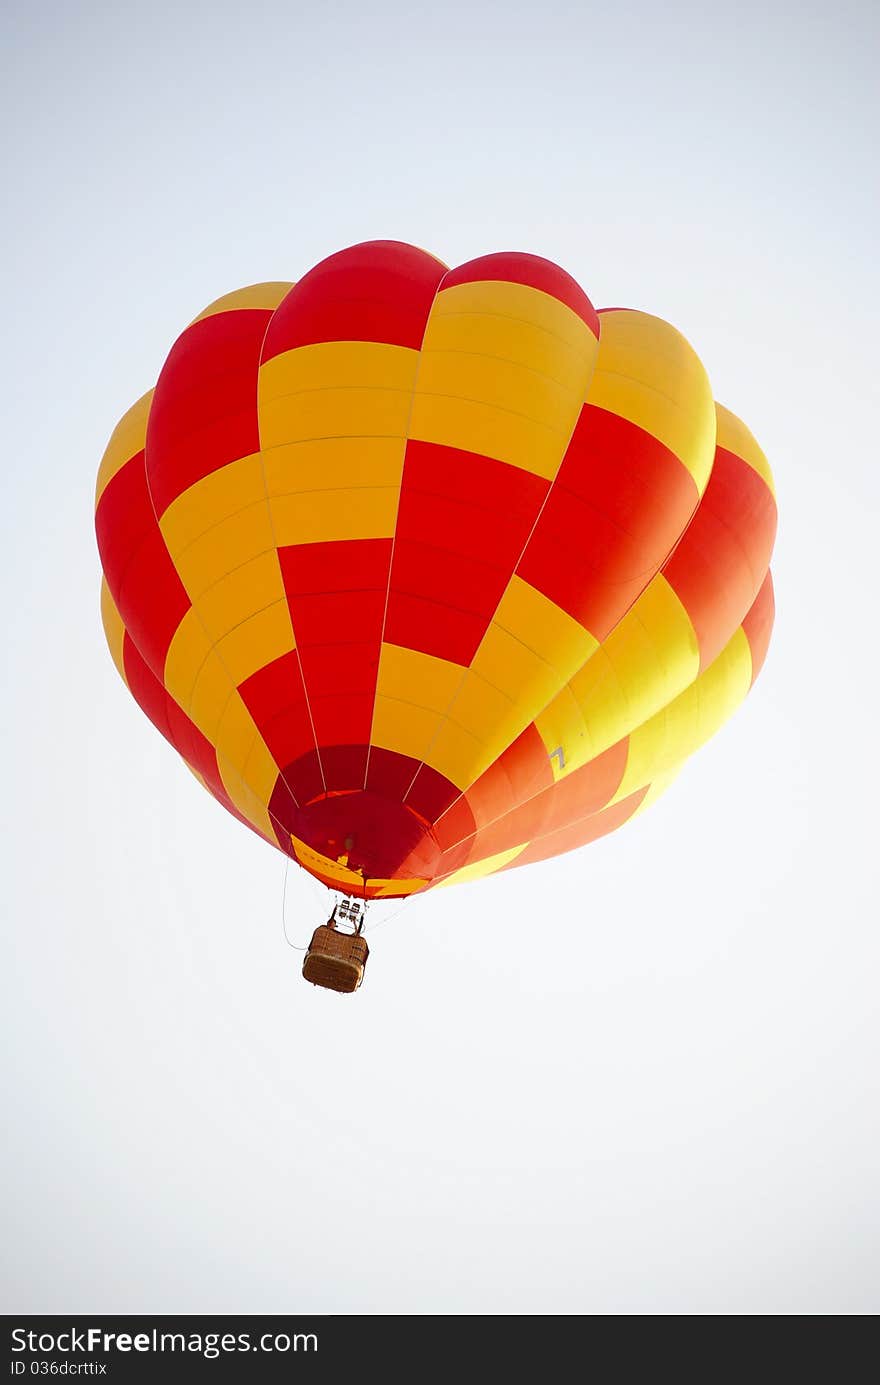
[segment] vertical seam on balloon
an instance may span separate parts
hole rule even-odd
[[[392,536],[385,598],[379,644],[379,650],[369,742],[367,748],[363,788],[366,793],[373,742],[373,730],[378,699],[378,687],[390,599],[390,590],[396,541],[412,417],[422,362],[422,353],[428,325],[440,292],[451,270],[447,267],[436,287],[425,319],[411,391],[403,439],[403,451],[394,530]]]
[[[705,512],[727,533],[733,545],[739,552],[751,583],[749,600],[745,610],[740,615],[731,631],[724,638],[712,659],[706,659],[695,625],[684,599],[678,593],[669,578],[666,579],[687,614],[695,633],[699,653],[700,671],[709,667],[741,625],[757,596],[769,568],[775,537],[775,529],[771,537],[770,548],[764,564],[763,574],[756,579],[754,561],[741,536],[720,509],[712,508]],[[676,550],[690,528],[697,511],[695,510],[679,543],[675,545]],[[659,570],[662,575],[672,556],[672,552]],[[707,491],[696,506],[698,510],[702,507]]]
[[[219,764],[217,747],[203,731],[198,726],[191,715],[193,695],[198,678],[205,664],[213,651],[209,649],[199,665],[193,680],[193,686],[191,690],[189,698],[185,706],[171,691],[164,680],[164,667],[162,677],[157,679],[161,686],[166,698],[171,700],[179,709],[198,733],[203,736],[206,742],[210,745],[214,755],[218,774],[222,785],[223,779]],[[162,714],[167,728],[167,734],[166,738],[171,746],[175,749],[189,769],[201,777],[201,772],[196,770],[195,763],[188,756],[179,743],[178,739],[173,732],[167,708],[167,703],[163,701],[161,705]],[[260,801],[260,796],[254,786],[247,781],[243,774],[233,766],[233,770],[237,779],[243,788],[253,795],[258,802]],[[143,659],[146,666],[151,668],[140,649],[131,632],[122,621],[124,634],[129,640],[141,659]],[[234,684],[229,695],[223,705],[223,709],[217,723],[218,727],[222,720],[231,699],[232,693],[235,689]],[[212,797],[223,806],[225,806],[209,786],[206,781],[203,780],[205,787]],[[248,825],[252,827],[258,834],[271,845],[272,844],[248,819]],[[234,810],[241,813],[241,816],[246,816],[242,811],[237,808],[230,798],[230,802]],[[174,565],[173,558],[166,544],[166,551],[173,567]],[[127,677],[124,680],[132,696],[135,696],[128,684]],[[184,616],[189,613],[189,609],[194,609],[194,603],[190,600],[190,606]],[[204,625],[197,610],[196,615],[204,630]],[[152,496],[150,496],[152,508],[155,516],[155,507],[152,500]],[[267,804],[267,815],[271,818],[268,808]],[[149,495],[149,485],[147,479],[147,487]],[[190,752],[195,748],[190,745]],[[164,734],[159,726],[160,733]],[[250,749],[253,749],[253,741]],[[122,620],[121,613],[120,620]],[[205,633],[207,636],[207,629]]]
[[[673,545],[669,552],[657,568],[655,573],[662,573],[665,566],[669,561],[672,555],[682,541],[694,518],[700,506],[702,499],[702,495],[706,493],[704,488],[703,494],[698,495],[694,508],[687,522],[678,538]],[[517,575],[517,570],[522,561],[529,544],[534,533],[536,527],[544,508],[549,501],[558,477],[558,470],[556,475],[550,483],[547,494],[536,519],[515,567],[512,575]],[[637,603],[643,593],[648,588],[643,588],[643,591],[634,596],[630,604],[622,614],[614,625],[613,629],[617,629],[625,618]],[[438,823],[445,814],[451,810],[467,793],[467,789],[461,791],[449,806],[444,811],[438,819]],[[593,657],[604,641],[601,641],[584,662],[581,668]],[[420,765],[412,782],[410,785],[404,798],[408,795],[422,766]],[[581,408],[581,413],[586,406],[589,399],[586,396],[584,402]],[[571,685],[569,680],[564,684],[564,688],[568,688],[571,692]],[[453,702],[447,710],[446,717],[448,717],[455,699],[453,699]],[[599,339],[601,339],[601,316],[600,319],[600,335]],[[580,413],[575,424],[575,428],[580,418]],[[435,740],[438,733],[439,735],[439,726],[434,738]],[[593,375],[596,371],[596,365],[594,365]],[[551,703],[548,703],[547,706],[551,705],[553,699],[551,699]],[[559,692],[561,693],[564,689],[560,688]],[[598,354],[597,356],[596,364],[598,364]],[[713,454],[713,466],[714,464],[714,452]],[[589,385],[588,387],[587,396],[589,393]],[[586,723],[584,722],[585,731],[586,729]],[[572,439],[569,439],[569,446]],[[708,487],[708,480],[705,487]],[[711,476],[711,466],[709,475]],[[572,429],[572,437],[574,431]],[[545,708],[541,710],[546,710],[546,706]],[[611,630],[607,633],[610,634]]]
[[[280,557],[271,503],[269,495],[264,453],[260,428],[259,392],[260,372],[263,362],[263,352],[267,335],[274,316],[281,304],[280,303],[272,313],[266,325],[258,356],[257,369],[255,381],[255,404],[259,447],[260,469],[263,482],[270,528],[288,609],[296,657],[319,769],[325,794],[327,787],[308,691],[293,620],[293,614],[281,571]],[[301,806],[283,773],[283,767],[279,766],[279,776],[297,808]],[[282,300],[282,304],[296,286],[295,282]]]
[[[157,529],[170,562],[182,586],[184,585],[162,531],[150,483],[149,471],[147,467],[147,435],[150,414],[152,410],[152,400],[151,407],[147,414],[145,425],[143,456],[144,475],[147,492]],[[212,639],[204,620],[195,603],[186,593],[190,603],[190,608],[194,613],[209,643],[210,647],[204,659],[199,667],[199,673],[212,653],[216,653],[216,643]],[[217,654],[216,656],[230,683],[230,691],[217,722],[217,729],[221,724],[234,693],[239,693],[231,673],[223,660],[221,655]],[[261,796],[255,787],[245,779],[243,771],[232,765],[234,774],[244,789],[250,793],[258,803],[262,803]],[[255,732],[243,764],[247,764],[257,740],[262,735],[250,711],[246,708],[249,716],[254,725]],[[192,722],[190,712],[192,705],[192,701],[198,676],[194,680],[190,695],[188,707],[184,709],[179,702],[178,704]],[[223,778],[219,763],[219,754],[216,744],[211,742],[217,762],[218,774],[222,782]],[[164,667],[163,665],[162,680],[163,686],[172,700],[177,701],[166,687],[164,679]],[[271,817],[268,802],[265,806],[267,817]],[[276,766],[280,776],[281,772],[280,767]],[[274,762],[274,758],[269,750],[270,756]],[[229,764],[228,757],[224,757]],[[167,660],[167,649],[166,651],[166,662]]]
[[[587,396],[595,371],[598,358],[598,344],[601,334],[601,319],[597,339],[597,354],[587,383],[584,399],[574,420],[567,439],[561,451],[556,473],[552,479],[519,555],[500,599],[485,629],[480,645],[494,622],[501,604],[519,567],[540,519],[549,500],[585,405]],[[473,658],[468,668],[463,670],[462,677],[456,690],[445,711],[440,718],[434,733],[402,799],[404,803],[412,790],[418,777],[425,766],[427,757],[448,720],[455,704],[463,689],[468,673],[473,665]],[[468,789],[462,789],[438,818],[438,823],[465,795]]]

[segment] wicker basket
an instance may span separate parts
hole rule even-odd
[[[355,991],[361,984],[369,951],[368,944],[362,936],[343,932],[327,925],[321,925],[315,930],[303,963],[303,976],[313,984],[339,992],[348,993]]]

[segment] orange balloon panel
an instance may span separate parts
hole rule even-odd
[[[96,527],[105,580],[101,603],[110,651],[133,696],[212,794],[231,812],[330,886],[373,897],[404,895],[555,855],[609,832],[647,805],[744,697],[764,656],[773,619],[769,564],[777,519],[768,461],[743,423],[714,402],[706,373],[688,342],[667,323],[638,311],[597,311],[571,276],[544,259],[516,252],[486,256],[452,270],[424,251],[397,242],[370,242],[331,255],[296,283],[259,284],[218,299],[177,338],[155,385],[117,425],[98,472]]]

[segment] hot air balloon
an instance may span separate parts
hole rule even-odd
[[[743,700],[762,665],[774,616],[769,562],[777,524],[773,481],[766,458],[746,426],[714,400],[707,374],[690,344],[668,323],[637,310],[596,310],[572,276],[543,258],[523,253],[489,254],[453,269],[408,244],[378,240],[333,253],[295,284],[264,282],[212,302],[176,340],[154,386],[117,424],[99,468],[96,508],[104,627],[113,658],[133,697],[209,792],[232,814],[328,887],[357,901],[400,897],[549,859],[611,832],[648,806]],[[352,905],[354,932],[331,925],[312,949],[312,970],[332,972],[335,947],[350,990],[363,976],[362,916]]]

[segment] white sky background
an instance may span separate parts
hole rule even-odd
[[[12,1029],[3,1160],[5,1311],[660,1313],[860,1313],[880,1310],[877,868],[877,401],[876,10],[870,4],[443,4],[433,14],[416,4],[56,4],[5,9],[4,490],[2,555],[8,665],[2,686],[5,783],[3,1012]],[[415,901],[375,932],[365,988],[349,1000],[306,987],[279,931],[283,861],[207,798],[123,690],[102,640],[92,506],[97,462],[116,419],[153,381],[176,334],[216,295],[257,280],[294,279],[329,252],[372,236],[412,240],[452,264],[497,249],[528,249],[563,264],[598,305],[635,305],[672,320],[699,350],[719,399],[746,419],[775,466],[781,519],[775,560],[778,623],[765,670],[748,702],[656,807],[614,836],[563,859]],[[321,891],[291,871],[290,930],[303,943],[322,913]]]

